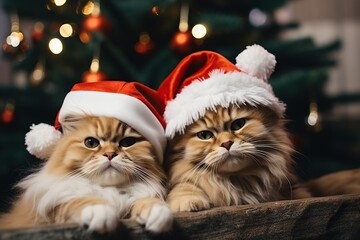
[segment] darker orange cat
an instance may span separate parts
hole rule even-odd
[[[203,117],[186,127],[183,134],[177,134],[169,142],[168,160],[167,164],[170,181],[170,190],[167,200],[173,212],[184,211],[194,211],[213,207],[246,204],[252,204],[270,201],[308,197],[310,196],[306,190],[301,188],[294,188],[297,178],[294,173],[292,155],[293,151],[292,146],[284,126],[284,120],[279,118],[271,109],[264,107],[258,107],[231,105],[226,108],[219,106],[213,110],[208,110]]]

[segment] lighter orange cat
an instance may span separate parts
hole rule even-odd
[[[292,156],[293,150],[292,145],[284,126],[284,120],[269,108],[261,106],[255,107],[251,106],[233,104],[228,107],[218,106],[214,109],[206,111],[204,116],[185,128],[184,133],[176,133],[173,139],[169,139],[167,166],[169,170],[170,190],[167,200],[172,211],[196,211],[213,207],[246,204],[253,204],[270,201],[308,197],[310,196],[306,190],[301,188],[294,188],[297,178],[294,173]]]
[[[115,118],[87,116],[83,117],[67,117],[62,126],[63,134],[50,158],[39,171],[22,180],[18,185],[21,190],[21,194],[9,212],[0,218],[0,228],[27,227],[37,225],[55,223],[77,223],[86,227],[91,231],[105,232],[114,230],[117,226],[118,220],[129,216],[145,226],[147,230],[157,233],[169,230],[172,224],[172,215],[164,200],[165,196],[165,190],[164,185],[165,175],[157,158],[155,150],[151,143],[140,134],[132,128]]]

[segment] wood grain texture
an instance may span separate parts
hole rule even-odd
[[[150,235],[134,222],[129,220],[122,220],[116,232],[104,235],[92,234],[81,228],[74,225],[50,226],[36,228],[0,231],[0,239],[39,240],[62,239],[83,239],[87,240],[104,239],[325,239],[337,239],[342,240],[351,239],[360,239],[360,195],[342,195],[337,196],[299,200],[273,202],[254,205],[246,205],[231,207],[214,208],[206,211],[176,214],[176,222],[173,231],[167,235],[157,236]]]

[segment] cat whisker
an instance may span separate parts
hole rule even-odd
[[[203,160],[197,163],[193,166],[192,166],[191,170],[187,171],[182,177],[182,181],[180,183],[181,185],[185,185],[185,184],[189,183],[197,185],[198,178],[202,175],[202,173],[198,171],[200,171],[203,169],[202,166],[206,166],[206,165],[203,161]],[[195,181],[192,181],[193,180]]]
[[[196,165],[198,165],[197,169],[194,169],[193,173],[195,176],[194,175],[194,179],[193,183],[197,186],[200,179],[204,174],[208,172],[210,167],[209,165],[205,163],[205,159],[203,160]]]
[[[145,168],[142,167],[136,164],[135,165],[135,170],[134,172],[135,176],[143,182],[146,182],[147,184],[153,191],[157,197],[163,198],[163,193],[161,192],[159,192],[158,188],[154,187],[153,184],[155,182],[160,182],[159,178],[154,174]],[[160,184],[161,186],[161,183]]]
[[[285,174],[285,178],[288,184],[289,184],[290,196],[290,200],[293,200],[293,190],[291,182],[287,176]]]
[[[116,161],[114,164],[116,167],[117,171],[121,172],[123,174],[127,177],[128,181],[132,181],[133,180],[134,168],[134,163],[129,160],[130,161],[126,161],[128,160],[127,158],[123,158],[120,165]],[[121,171],[119,170],[120,168],[121,170]],[[117,166],[118,165],[120,166]]]
[[[193,166],[190,171],[188,171],[182,179],[183,179],[180,184],[184,184],[189,183],[192,185],[198,186],[201,179],[207,172],[211,175],[209,176],[215,177],[216,175],[213,164],[214,165],[216,162],[216,156],[215,155],[211,156],[208,156],[204,159],[203,159]],[[193,188],[194,192],[195,188]]]

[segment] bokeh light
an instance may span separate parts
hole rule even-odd
[[[206,27],[202,24],[196,24],[192,29],[192,34],[194,38],[199,39],[204,38],[206,36],[207,32],[207,31]]]
[[[266,13],[265,13],[259,9],[255,8],[256,9],[252,9],[249,14],[249,22],[254,26],[261,26],[265,24],[267,20],[267,16]]]
[[[65,4],[66,2],[66,0],[54,0],[54,4],[57,6],[61,6]]]
[[[50,40],[48,45],[50,50],[53,54],[59,54],[61,53],[63,49],[63,45],[60,39],[56,38],[54,38]]]
[[[82,10],[82,13],[85,15],[89,15],[93,12],[95,5],[92,1],[88,1],[85,5]]]
[[[72,36],[73,32],[73,27],[69,24],[64,24],[59,28],[59,32],[62,37],[66,38]]]

